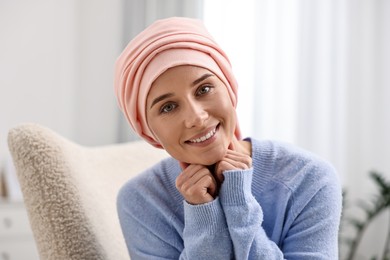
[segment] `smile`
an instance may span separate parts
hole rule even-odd
[[[205,141],[209,139],[215,135],[217,128],[215,128],[209,132],[205,135],[201,137],[194,139],[189,140],[190,143],[200,143]]]

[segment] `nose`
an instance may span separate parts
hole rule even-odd
[[[208,113],[200,102],[194,101],[188,101],[186,108],[187,106],[186,112],[184,116],[184,123],[187,128],[199,127],[203,126],[208,117]]]

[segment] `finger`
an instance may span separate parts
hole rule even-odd
[[[217,190],[217,184],[215,179],[210,175],[207,175],[205,176],[199,180],[197,184],[198,184],[202,187],[206,187],[207,189],[207,193],[211,195],[214,198],[216,194]]]
[[[227,150],[226,155],[230,155],[243,156],[247,156],[246,154],[236,150]]]
[[[221,183],[224,181],[224,174],[226,171],[235,170],[241,170],[246,169],[244,165],[241,165],[235,164],[232,162],[228,160],[226,160],[221,162],[215,172],[216,179]]]
[[[225,168],[219,164],[222,162],[219,162],[216,166],[214,171],[215,173],[215,177],[219,184],[220,182],[220,184],[224,181],[224,177],[222,173],[224,171],[221,169]]]
[[[215,168],[215,176],[219,183],[222,183],[224,179],[224,175],[222,174],[226,171],[233,170],[240,170],[249,169],[251,166],[251,162],[241,161],[234,159],[226,157],[224,159],[219,162],[218,163]],[[251,158],[248,159],[251,160]]]
[[[234,158],[225,157],[223,160],[225,163],[226,164],[221,164],[227,167],[228,168],[224,170],[227,170],[244,169],[248,169],[249,167],[248,163],[247,162],[242,160],[238,160]]]
[[[210,175],[211,177],[211,172],[205,167],[201,165],[191,165],[179,175],[176,180],[176,184],[177,188],[181,190],[185,190],[192,186],[197,182],[204,176],[206,175]]]
[[[243,163],[247,166],[242,169],[249,168],[252,166],[252,158],[248,155],[244,154],[234,151],[228,151],[224,158],[224,159],[227,158],[231,159],[231,160]]]
[[[209,174],[205,175],[204,175],[200,178],[194,183],[190,185],[188,184],[190,183],[185,183],[180,191],[183,196],[188,203],[192,204],[196,204],[205,203],[213,200],[216,192],[216,183],[214,178]]]
[[[191,182],[184,183],[182,187],[181,192],[186,198],[194,198],[203,196],[207,193],[207,189],[212,185],[213,181],[211,176],[207,175],[203,175],[201,178],[196,180],[196,182],[190,183]]]
[[[179,164],[182,170],[185,170],[190,164],[183,162],[179,161]]]
[[[176,187],[178,188],[181,186],[195,175],[197,172],[203,168],[205,166],[189,164],[182,172],[180,173],[176,179]]]
[[[230,163],[225,160],[220,162],[219,162],[216,168],[215,169],[215,175],[217,180],[221,183],[224,181],[224,177],[223,172],[225,171],[234,169],[234,166],[230,164]]]

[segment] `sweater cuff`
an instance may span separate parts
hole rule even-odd
[[[252,195],[251,188],[253,172],[253,168],[243,170],[230,170],[224,172],[224,180],[221,186],[221,189],[219,194],[222,205],[243,205],[254,199]]]
[[[208,203],[203,204],[195,205],[190,204],[185,201],[184,202],[185,228],[185,232],[195,233],[199,234],[203,234],[206,232],[213,234],[227,228],[224,212],[223,212],[219,198],[218,197],[212,201]]]

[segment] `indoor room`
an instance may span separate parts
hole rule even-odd
[[[213,96],[217,101],[209,103],[218,115],[219,103],[233,105],[231,120],[236,123],[230,137],[228,151],[239,152],[238,145],[259,141],[259,151],[266,151],[260,144],[285,147],[321,163],[312,167],[302,167],[299,173],[308,172],[319,186],[321,166],[327,164],[340,193],[335,209],[341,218],[330,222],[337,230],[337,246],[333,236],[333,249],[328,250],[321,237],[313,236],[313,246],[295,245],[289,240],[299,240],[304,232],[291,235],[299,221],[326,220],[317,212],[332,207],[325,201],[313,206],[316,196],[312,194],[302,209],[295,208],[300,198],[314,187],[308,184],[288,186],[285,182],[292,175],[277,178],[284,170],[276,170],[261,192],[251,183],[248,191],[265,223],[258,223],[258,234],[248,225],[244,228],[254,232],[254,242],[249,242],[247,255],[238,248],[235,235],[230,232],[230,255],[235,259],[261,259],[252,247],[261,247],[260,240],[286,259],[339,259],[343,260],[390,259],[390,0],[241,0],[34,0],[0,0],[0,260],[69,259],[131,259],[152,259],[151,254],[140,257],[142,243],[158,247],[153,241],[144,240],[139,243],[125,230],[131,221],[117,213],[119,189],[131,179],[168,157],[176,158],[178,173],[188,171],[201,164],[215,183],[203,188],[213,201],[202,201],[201,205],[221,200],[221,210],[225,210],[223,193],[229,178],[218,170],[222,160],[202,164],[192,157],[187,161],[179,159],[186,155],[173,153],[160,134],[166,128],[174,136],[181,134],[175,127],[179,113],[156,117],[163,127],[155,127],[146,106],[161,76],[172,70],[173,65],[154,77],[140,79],[142,66],[136,67],[140,55],[160,39],[137,38],[158,22],[173,17],[185,18],[177,27],[198,21],[213,36],[205,46],[217,45],[218,56],[213,56],[214,49],[206,55],[218,72],[204,67],[227,87],[227,96]],[[185,215],[194,204],[180,187],[180,177],[171,181],[172,192],[183,195],[184,200],[169,210],[176,213],[164,228],[166,234],[177,232],[177,240],[169,243],[183,259],[194,259],[189,250],[195,243],[186,243]],[[200,134],[188,134],[186,143],[205,150],[207,139],[216,140],[226,128],[219,125]],[[274,213],[266,213],[266,203],[277,205],[287,200],[285,208],[273,218],[283,223],[280,236],[269,230]],[[225,170],[233,168],[253,169],[253,178],[262,173],[262,168],[256,166],[254,152],[256,147],[252,144],[248,163],[230,163]],[[286,161],[282,168],[298,174],[298,165],[307,159],[278,159],[281,152],[270,154],[276,165]],[[146,80],[151,80],[145,100],[139,101],[144,92],[138,92],[130,97],[127,86],[139,81],[136,87],[141,88]],[[141,221],[136,227],[147,226],[147,219],[156,224],[161,216],[147,209],[143,203],[145,224]],[[162,107],[182,112],[191,103],[187,102]],[[306,258],[298,256],[309,247],[318,247],[318,252],[306,252]],[[135,39],[145,40],[145,44],[132,49]],[[334,252],[334,256],[320,257],[321,250]],[[164,208],[157,196],[153,209]],[[321,188],[316,191],[329,199],[334,199]],[[207,86],[202,91],[216,92],[218,88]],[[192,101],[205,104],[200,97],[196,96]],[[174,79],[189,78],[182,74],[175,75]],[[195,58],[189,56],[188,64],[195,64]],[[228,218],[224,230],[231,230]],[[162,99],[156,98],[149,110],[157,103]],[[226,56],[222,64],[218,55]],[[244,219],[252,214],[241,213]],[[294,222],[287,228],[290,217]]]

